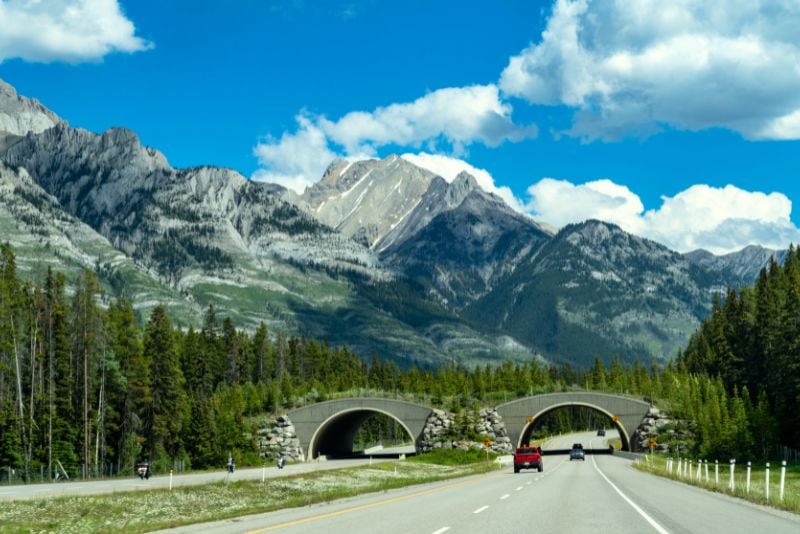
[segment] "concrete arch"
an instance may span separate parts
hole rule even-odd
[[[570,406],[584,406],[595,410],[609,417],[609,419],[620,432],[623,450],[632,451],[631,435],[646,416],[650,407],[647,402],[622,396],[591,392],[566,392],[540,395],[516,400],[498,406],[497,410],[503,418],[508,433],[513,443],[520,445],[523,438],[538,418],[555,409]]]
[[[416,447],[419,443],[426,421],[432,412],[431,408],[403,401],[379,398],[350,398],[323,402],[303,407],[289,412],[288,416],[294,426],[306,459],[312,459],[321,454],[330,454],[335,455],[351,453],[357,430],[365,420],[376,413],[385,415],[396,420],[414,440]]]

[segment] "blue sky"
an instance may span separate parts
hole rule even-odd
[[[426,160],[438,173],[453,168],[455,159],[487,172],[483,183],[538,219],[560,225],[590,217],[603,218],[684,251],[701,246],[722,253],[752,243],[776,247],[800,241],[799,216],[790,206],[800,199],[800,47],[798,7],[735,1],[683,2],[505,1],[501,2],[409,0],[321,1],[46,0],[33,8],[20,0],[0,0],[0,76],[24,95],[35,97],[75,126],[98,132],[115,125],[135,130],[145,144],[159,148],[176,167],[210,164],[231,167],[247,175],[300,188],[317,179],[330,157],[383,157],[391,153],[435,154]]]

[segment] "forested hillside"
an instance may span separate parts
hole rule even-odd
[[[719,376],[729,394],[747,389],[767,404],[766,409],[776,417],[778,438],[782,443],[800,447],[800,319],[800,251],[791,246],[782,266],[773,259],[768,267],[762,270],[753,288],[746,288],[739,291],[729,290],[725,299],[715,298],[711,315],[692,337],[685,351],[679,358],[689,371]]]
[[[681,364],[643,366],[637,361],[627,366],[617,357],[606,367],[598,358],[590,370],[542,364],[538,360],[470,368],[455,365],[402,369],[376,355],[356,355],[345,347],[330,347],[326,342],[272,335],[263,324],[252,335],[238,329],[230,318],[218,318],[214,307],[208,308],[202,326],[177,329],[163,307],[156,306],[143,326],[138,323],[133,308],[126,300],[109,300],[100,291],[94,273],[85,270],[70,295],[66,293],[64,275],[50,270],[40,283],[25,282],[17,275],[14,252],[6,245],[0,248],[0,468],[53,475],[63,467],[71,475],[97,476],[103,473],[131,473],[135,461],[149,457],[161,471],[180,461],[185,468],[220,467],[231,453],[244,464],[259,462],[247,416],[283,412],[295,406],[339,396],[389,395],[461,412],[538,393],[582,389],[633,394],[669,407],[676,416],[693,420],[694,440],[685,444],[706,455],[731,453],[765,455],[776,442],[775,423],[763,394],[753,406],[746,389],[726,391],[721,382],[701,372],[689,374]],[[690,361],[689,350],[682,361]]]

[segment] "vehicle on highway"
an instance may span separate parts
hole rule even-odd
[[[572,445],[573,446],[570,452],[570,461],[575,460],[580,460],[585,461],[585,454],[581,443],[577,443]]]
[[[523,446],[516,449],[514,456],[514,472],[518,473],[523,469],[536,469],[541,473],[543,470],[543,465],[541,451],[540,447]]]
[[[597,432],[597,436],[605,436],[605,429],[598,429]]]
[[[228,473],[234,473],[235,469],[235,463],[232,457],[233,456],[229,456],[228,462],[226,468]]]
[[[285,464],[285,455],[282,453],[281,453],[277,461],[277,467],[282,470]]]
[[[150,465],[148,461],[137,463],[136,468],[136,472],[140,479],[144,480],[150,478],[151,474],[151,469]]]

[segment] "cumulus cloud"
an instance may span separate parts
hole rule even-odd
[[[660,208],[645,211],[640,198],[626,187],[604,179],[577,185],[568,181],[546,178],[527,188],[530,199],[526,206],[534,217],[558,227],[590,219],[599,219],[617,224],[628,232],[650,238],[682,252],[703,248],[717,254],[735,251],[753,243],[771,248],[785,248],[791,243],[800,243],[800,230],[790,221],[792,202],[782,193],[749,192],[731,185],[720,188],[703,185],[695,185],[671,197],[663,196]]]
[[[122,12],[117,0],[0,0],[0,62],[13,58],[36,62],[62,61],[72,63],[98,60],[112,52],[133,52],[145,50],[152,47],[151,43],[136,36],[134,25]]]
[[[293,133],[285,133],[279,138],[268,138],[258,144],[254,150],[263,168],[254,175],[254,179],[268,179],[291,187],[301,193],[301,188],[319,180],[326,167],[334,157],[374,157],[380,147],[395,146],[449,151],[461,155],[467,146],[477,142],[491,147],[507,141],[517,141],[536,136],[536,126],[517,126],[511,118],[512,107],[500,99],[498,87],[491,85],[477,85],[465,87],[440,89],[407,103],[397,103],[378,108],[371,112],[353,111],[336,120],[304,113],[297,116],[298,129]],[[305,161],[296,161],[299,155]]]
[[[751,139],[800,139],[800,31],[800,3],[715,0],[706,2],[645,0],[633,2],[578,0],[557,0],[541,39],[510,59],[498,82],[505,94],[523,98],[534,104],[571,106],[577,110],[571,134],[589,138],[614,138],[633,133],[648,133],[663,125],[692,130],[714,127],[730,128]]]
[[[417,154],[405,153],[401,157],[417,166],[428,170],[444,178],[447,182],[451,182],[462,172],[466,172],[473,176],[480,187],[485,191],[495,194],[501,198],[511,207],[517,211],[524,212],[524,206],[514,195],[510,188],[506,186],[498,186],[493,177],[488,171],[473,166],[464,160],[439,154],[431,154],[423,152]]]

